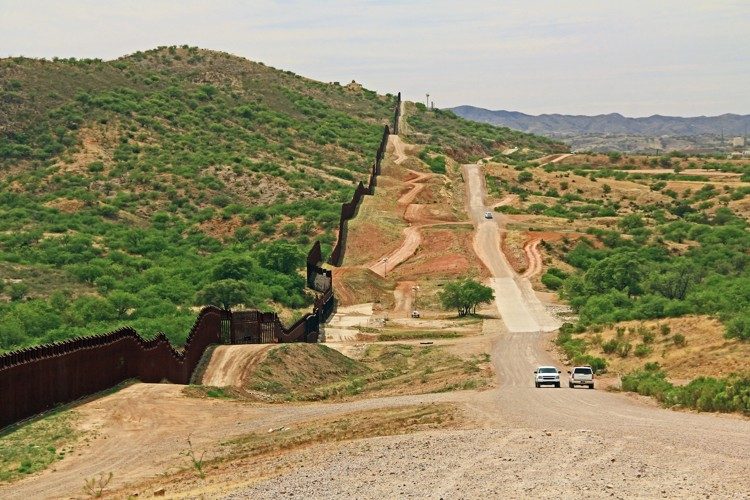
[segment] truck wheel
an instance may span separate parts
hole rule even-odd
[[[561,386],[559,382],[555,383],[555,388],[560,388]]]
[[[538,388],[540,387],[539,383],[535,383],[535,387]]]
[[[570,381],[568,384],[568,387],[572,389],[573,387],[574,389],[574,386]]]
[[[594,389],[594,385],[592,384],[588,386],[588,388],[593,390]]]

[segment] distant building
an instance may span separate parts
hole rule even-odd
[[[744,147],[745,145],[745,139],[742,137],[734,137],[731,142],[732,143],[732,147]]]
[[[353,91],[361,91],[363,87],[362,86],[362,85],[358,83],[354,80],[353,80],[348,84],[344,87],[348,90]]]
[[[750,150],[744,150],[742,154],[743,157],[750,158]]]

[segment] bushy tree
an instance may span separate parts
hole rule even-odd
[[[263,267],[283,273],[289,274],[294,272],[304,264],[304,255],[299,248],[294,245],[284,242],[274,242],[269,244],[258,252],[258,257],[260,262]]]
[[[475,280],[469,279],[451,281],[445,285],[439,296],[442,305],[444,309],[457,309],[459,316],[464,316],[468,314],[475,314],[478,304],[491,302],[494,298],[494,294],[492,288],[483,285]]]
[[[107,299],[112,306],[116,311],[119,318],[126,318],[128,310],[136,307],[140,302],[137,296],[134,294],[119,290],[111,293],[107,296]]]
[[[587,287],[592,290],[600,293],[604,293],[611,290],[625,291],[628,295],[633,296],[641,293],[642,289],[641,285],[641,281],[643,277],[640,260],[636,255],[628,254],[616,254],[603,259],[592,266],[586,273],[584,279]]]
[[[249,288],[247,284],[241,281],[234,279],[225,279],[210,283],[196,294],[196,302],[200,305],[211,305],[209,304],[219,305],[225,309],[229,309],[235,305],[246,304],[250,296]]]
[[[17,282],[11,284],[9,288],[9,294],[12,301],[19,301],[23,299],[28,294],[29,290],[29,286],[22,282]]]

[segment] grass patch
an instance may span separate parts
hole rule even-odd
[[[459,333],[454,331],[436,330],[390,330],[386,333],[378,334],[378,341],[385,341],[416,340],[425,339],[448,339],[459,338],[463,336]]]
[[[452,354],[441,346],[415,346],[399,344],[377,344],[368,346],[359,360],[351,359],[336,351],[320,344],[289,344],[270,351],[266,359],[256,366],[250,380],[254,381],[246,389],[262,394],[263,400],[280,401],[306,401],[340,399],[369,395],[419,394],[445,390],[475,389],[486,386],[492,375],[488,355],[477,355],[466,359]]]
[[[220,399],[228,400],[237,399],[242,398],[240,391],[230,387],[219,387],[195,385],[190,385],[182,390],[183,394],[189,397]]]
[[[56,461],[61,460],[73,450],[71,446],[75,441],[79,433],[75,429],[77,414],[72,411],[63,411],[58,413],[54,413],[32,422],[11,428],[0,436],[0,482],[11,482],[33,473],[43,470]]]

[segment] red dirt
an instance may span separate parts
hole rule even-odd
[[[56,209],[64,213],[75,213],[81,210],[84,206],[84,202],[80,200],[74,199],[59,198],[59,199],[49,201],[44,204],[47,207]]]
[[[413,300],[414,294],[413,287],[417,285],[415,281],[403,281],[398,283],[394,291],[395,306],[394,307],[394,314],[408,316],[412,309]]]
[[[233,215],[231,218],[227,219],[218,218],[210,219],[200,223],[198,227],[202,232],[211,237],[221,240],[233,237],[236,230],[243,226],[243,222],[239,215]]]

